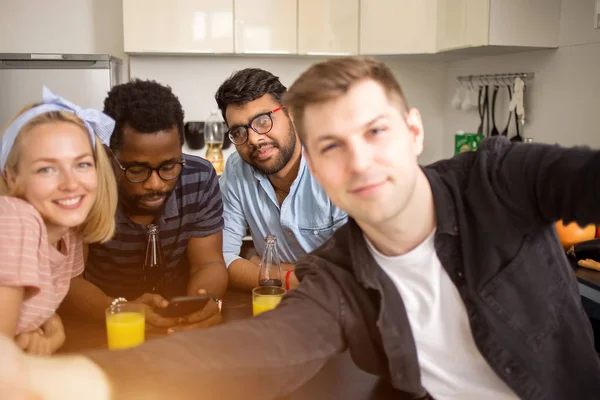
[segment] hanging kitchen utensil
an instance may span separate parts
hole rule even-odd
[[[480,98],[482,99],[480,109],[480,118],[481,116],[480,126],[477,133],[484,135],[484,137],[489,137],[490,123],[489,109],[490,105],[489,98],[488,85],[484,85],[480,88],[481,94]]]
[[[506,125],[504,129],[501,133],[501,135],[507,137],[508,135],[509,127],[511,122],[512,114],[513,114],[510,110],[508,113],[508,120]],[[511,86],[509,85],[506,86],[508,92],[509,100],[510,102],[512,99],[512,93]]]
[[[514,111],[515,121],[516,131],[516,135],[511,138],[510,139],[511,142],[523,142],[523,138],[520,134],[520,122],[517,113],[516,108]]]
[[[486,117],[486,125],[484,129],[484,133],[485,137],[489,137],[490,135],[490,106],[491,106],[489,94],[489,81],[488,84],[486,84],[484,88],[485,94],[485,105],[484,110]]]
[[[520,77],[516,77],[514,82],[513,97],[510,103],[509,107],[510,111],[515,110],[518,117],[521,121],[521,125],[525,123],[524,97],[524,93],[525,83]]]
[[[480,118],[480,123],[478,127],[477,132],[479,134],[483,134],[484,117],[485,109],[485,102],[483,94],[483,86],[479,88],[478,103],[478,110]]]
[[[453,97],[451,101],[453,108],[460,110],[464,99],[465,97],[466,91],[461,81],[459,81],[459,84],[456,89]]]
[[[465,95],[463,101],[460,108],[464,111],[470,111],[478,107],[480,101],[476,90],[471,79],[469,79],[468,84]]]
[[[495,117],[496,109],[496,104],[499,87],[498,85],[494,85],[492,99],[491,111],[492,123],[492,128],[490,132],[490,136],[499,136],[500,133],[496,125]]]

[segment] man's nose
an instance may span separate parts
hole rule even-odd
[[[362,172],[370,167],[372,163],[373,152],[371,148],[367,143],[357,142],[352,142],[348,144],[348,151],[350,156],[348,159],[348,166],[351,171],[358,173]]]
[[[247,143],[254,146],[258,145],[265,141],[265,136],[264,134],[260,134],[249,128],[248,131],[248,141]]]
[[[145,181],[143,185],[144,189],[157,192],[163,190],[166,185],[163,179],[158,175],[158,171],[154,170],[153,170],[149,178]]]

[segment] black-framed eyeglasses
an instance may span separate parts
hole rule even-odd
[[[246,143],[248,139],[248,129],[251,129],[258,134],[265,134],[271,131],[273,125],[272,114],[286,107],[287,106],[281,106],[273,110],[265,113],[263,113],[258,115],[253,118],[248,125],[239,125],[234,127],[227,131],[227,134],[231,141],[236,145],[242,145]]]
[[[178,178],[182,171],[183,167],[186,163],[185,159],[178,161],[166,161],[155,168],[145,165],[136,165],[124,166],[115,158],[116,161],[120,168],[125,174],[126,178],[133,183],[141,183],[149,179],[153,172],[156,171],[159,177],[163,180],[172,180]]]

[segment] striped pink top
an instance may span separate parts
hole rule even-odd
[[[16,334],[36,329],[53,315],[64,298],[68,290],[71,278],[82,273],[84,265],[82,240],[80,235],[70,230],[63,238],[65,254],[48,244],[46,227],[40,214],[31,204],[13,197],[0,196],[0,286],[18,286],[25,287],[25,295],[20,311]]]

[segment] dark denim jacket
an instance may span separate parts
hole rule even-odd
[[[437,218],[435,245],[439,259],[457,288],[465,304],[475,343],[492,368],[522,399],[600,399],[600,361],[594,350],[591,326],[583,311],[575,277],[554,232],[553,222],[559,219],[587,223],[600,220],[600,153],[585,149],[569,149],[537,144],[511,144],[504,138],[485,141],[477,152],[465,153],[423,168],[432,188]],[[272,398],[306,381],[331,355],[349,348],[358,367],[387,379],[408,398],[428,397],[421,383],[416,348],[402,299],[393,283],[372,259],[358,225],[352,219],[324,245],[297,263],[297,274],[303,283],[290,293],[276,310],[253,319],[201,332],[192,332],[144,346],[123,355],[91,354],[92,358],[102,366],[115,382],[116,393],[125,398],[126,389],[137,379],[159,394],[166,387],[223,398]],[[165,362],[169,353],[171,366],[176,367],[175,359],[195,372],[189,379],[168,380],[161,376],[160,362]],[[158,366],[145,365],[135,373],[129,367],[153,357]],[[261,376],[271,376],[274,384],[258,386]]]

